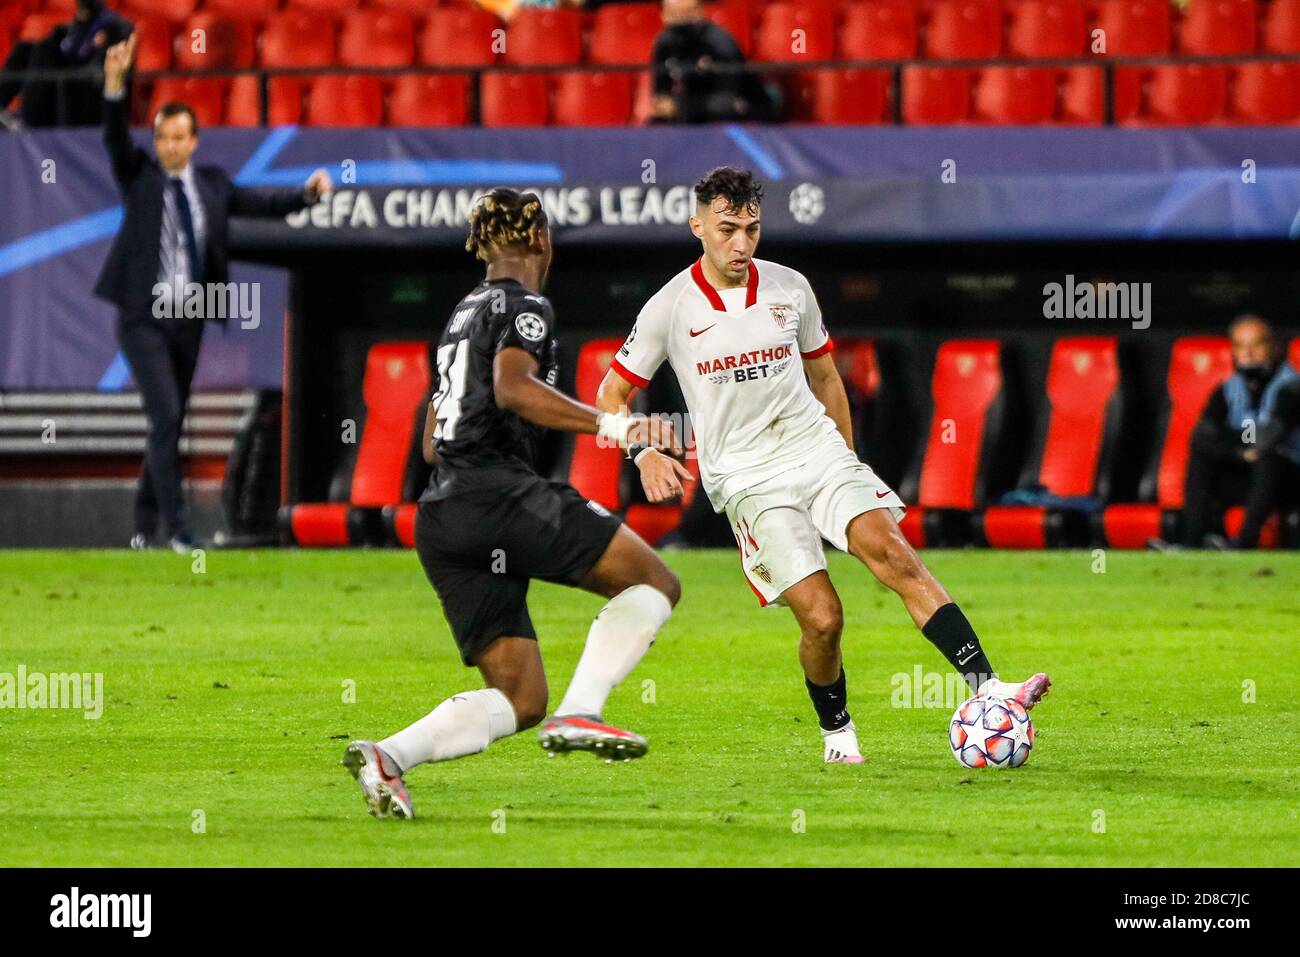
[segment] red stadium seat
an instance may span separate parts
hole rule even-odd
[[[1282,53],[1300,53],[1300,0],[1271,0],[1267,5],[1264,23],[1262,48],[1267,52]]]
[[[140,16],[158,17],[171,22],[177,23],[185,21],[194,12],[198,5],[198,0],[128,0],[124,5],[127,12],[126,19],[134,21]]]
[[[820,70],[812,72],[813,104],[813,121],[822,124],[877,124],[889,120],[887,113],[890,72],[884,69],[850,70]]]
[[[441,74],[428,76],[414,75],[399,76],[394,83],[389,102],[387,126],[435,127],[464,126],[468,119],[469,76]]]
[[[372,10],[387,10],[403,12],[414,18],[422,18],[432,13],[440,0],[368,0],[368,7]]]
[[[23,19],[17,40],[32,42],[37,42],[44,39],[57,27],[67,21],[63,15],[46,13],[33,13]]]
[[[1095,26],[1104,32],[1106,54],[1113,56],[1132,56],[1159,55],[1169,52],[1172,42],[1172,28],[1171,7],[1169,0],[1102,0]]]
[[[975,59],[996,57],[1000,54],[1002,33],[1001,10],[997,0],[939,0],[931,13],[926,37],[925,52],[927,57],[937,59]]]
[[[330,489],[330,502],[302,503],[280,509],[281,527],[301,546],[333,547],[380,542],[384,538],[382,508],[413,500],[419,489],[423,463],[418,452],[431,385],[429,346],[424,342],[391,342],[372,345],[367,356],[362,388],[365,410],[353,462],[344,462]]]
[[[751,56],[753,45],[752,19],[748,5],[734,0],[724,0],[724,2],[707,4],[702,8],[705,16],[714,23],[726,29],[731,35],[746,58]]]
[[[980,71],[977,75],[972,120],[976,122],[1003,125],[1038,125],[1052,121],[1056,108],[1057,71],[1051,69],[1018,67],[994,67]]]
[[[16,31],[8,21],[0,20],[0,63],[2,63],[9,53],[17,39]]]
[[[836,338],[832,355],[835,367],[844,385],[848,401],[856,448],[862,458],[871,463],[878,473],[884,474],[881,464],[893,464],[891,459],[903,456],[894,452],[895,443],[891,441],[891,436],[882,435],[881,430],[887,423],[881,412],[881,375],[875,339],[848,336]]]
[[[203,0],[203,13],[219,14],[238,19],[248,19],[258,22],[263,22],[278,11],[281,5],[280,0]]]
[[[595,13],[594,26],[590,36],[589,62],[600,64],[622,64],[644,66],[650,62],[654,42],[662,27],[660,7],[653,3],[615,3],[602,6]]]
[[[383,115],[383,92],[381,78],[371,75],[327,75],[312,79],[305,125],[319,127],[364,127],[381,125]]]
[[[358,0],[285,0],[285,8],[291,10],[295,9],[309,11],[315,13],[323,13],[338,17],[358,7]]]
[[[1300,336],[1298,336],[1291,341],[1288,353],[1288,362],[1298,371],[1300,371]]]
[[[778,0],[763,7],[755,56],[757,61],[786,63],[823,61],[834,59],[835,39],[834,21],[830,7],[804,5]]]
[[[495,16],[478,8],[442,8],[431,11],[419,39],[419,61],[425,65],[448,66],[487,66],[495,63],[505,40],[504,27]]]
[[[617,72],[583,73],[575,72],[554,75],[554,113],[551,122],[557,126],[620,126],[629,123],[632,106],[632,74]]]
[[[1254,52],[1256,45],[1257,14],[1254,0],[1191,0],[1182,19],[1179,47],[1182,52],[1201,55],[1244,53]]]
[[[756,61],[790,63],[823,61],[834,59],[835,36],[833,15],[830,6],[803,5],[790,2],[773,2],[764,8],[761,17],[755,55]],[[772,82],[782,88],[789,118],[797,121],[813,119],[816,81],[813,73],[784,73],[771,78]]]
[[[269,77],[268,84],[268,125],[273,126],[295,125],[302,122],[305,114],[304,103],[310,84],[309,78],[299,76]]]
[[[261,125],[260,102],[260,81],[256,75],[245,75],[232,78],[227,95],[226,104],[225,125],[235,127],[256,127]]]
[[[918,45],[917,11],[913,0],[871,0],[852,3],[845,8],[843,23],[839,33],[839,56],[844,59],[903,59],[915,57]]]
[[[1273,513],[1265,521],[1261,528],[1257,547],[1264,549],[1277,549],[1280,544],[1280,523],[1278,513]],[[1240,532],[1245,516],[1245,506],[1232,506],[1227,509],[1223,518],[1225,534],[1230,538],[1235,538]]]
[[[547,78],[545,74],[531,73],[502,73],[489,71],[481,76],[480,89],[481,121],[484,127],[521,126],[543,126],[547,123],[549,111],[548,106]]]
[[[1150,72],[1148,99],[1139,117],[1143,122],[1158,125],[1204,125],[1220,118],[1225,113],[1227,102],[1227,72],[1225,66],[1190,64],[1184,65],[1153,67]]]
[[[225,85],[220,79],[190,77],[186,78],[166,77],[155,81],[148,109],[150,121],[160,107],[169,102],[177,101],[187,103],[195,112],[200,128],[221,125],[224,118],[224,103]]]
[[[574,439],[573,451],[568,474],[568,482],[585,497],[611,510],[619,510],[622,504],[620,493],[620,473],[625,454],[617,447],[601,445],[595,435],[577,434]],[[622,343],[621,339],[609,338],[587,341],[579,351],[575,366],[574,395],[579,401],[595,403],[598,388]]]
[[[1300,63],[1245,63],[1236,68],[1230,110],[1232,121],[1252,125],[1272,125],[1293,123],[1300,119]]]
[[[262,65],[268,67],[311,67],[330,66],[334,64],[336,23],[331,19],[303,10],[284,11],[270,18],[262,35],[261,55]]]
[[[1057,340],[1052,349],[1046,384],[1046,406],[1020,486],[1040,485],[1056,496],[1107,496],[1109,488],[1110,471],[1121,426],[1122,400],[1117,340],[1113,337],[1076,337]],[[1036,506],[996,505],[976,516],[975,534],[993,547],[1028,548],[1086,544],[1088,531],[1083,513],[1062,512]]]
[[[1101,540],[1113,548],[1143,548],[1149,538],[1169,535],[1170,526],[1165,512],[1182,508],[1191,433],[1210,395],[1232,372],[1231,352],[1227,338],[1187,336],[1176,341],[1172,350],[1166,383],[1167,400],[1161,428],[1163,439],[1159,456],[1143,478],[1139,491],[1140,502],[1109,505],[1102,514]]]
[[[166,71],[172,67],[173,37],[171,23],[164,18],[156,16],[141,16],[135,22],[135,31],[138,36],[135,69],[142,71]],[[183,46],[188,49],[189,45],[187,32],[183,38]]]
[[[1074,67],[1063,70],[1063,87],[1061,97],[1061,121],[1067,123],[1099,125],[1104,121],[1104,81],[1102,69],[1093,67]],[[1141,96],[1141,70],[1129,68],[1114,70],[1115,119],[1117,123],[1129,122],[1137,115]]]
[[[954,69],[938,69],[927,67],[906,67],[903,71],[903,121],[910,125],[956,124],[965,121],[971,109],[971,71]]]
[[[951,340],[939,346],[930,388],[933,408],[921,463],[908,474],[901,486],[901,495],[910,508],[901,527],[913,545],[962,544],[969,535],[969,513],[984,506],[988,474],[1000,442],[1005,415],[1001,343],[994,340]]]
[[[343,21],[339,39],[338,65],[356,67],[394,67],[411,65],[414,59],[414,27],[410,16],[402,12],[361,10],[347,14]]]
[[[250,21],[205,11],[191,17],[181,29],[177,45],[176,67],[183,70],[195,70],[251,67],[254,61],[256,48],[253,26]],[[203,41],[201,45],[196,41],[200,35]]]
[[[505,62],[514,65],[557,65],[578,63],[582,56],[582,42],[581,19],[577,10],[570,8],[545,9],[541,8],[523,8],[517,12],[511,21],[506,35]]]
[[[639,126],[649,123],[653,111],[653,79],[650,71],[644,70],[633,73],[633,98],[631,124]]]
[[[1010,27],[1008,35],[1008,52],[1010,56],[1030,58],[1075,57],[1084,53],[1086,39],[1084,10],[1082,0],[1035,0],[1014,5],[1010,9]]]
[[[270,126],[296,125],[302,122],[304,114],[303,105],[310,82],[308,78],[296,76],[270,77],[267,82],[267,121]],[[244,75],[232,78],[227,100],[226,125],[241,127],[255,127],[261,124],[261,88],[260,77],[253,75]]]

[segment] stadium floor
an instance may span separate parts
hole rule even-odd
[[[350,737],[382,737],[478,680],[459,663],[437,603],[412,554],[401,552],[208,552],[203,573],[170,553],[0,551],[0,673],[103,672],[103,715],[87,721],[79,711],[29,709],[0,712],[7,757],[0,797],[0,865],[559,865],[1300,865],[1300,672],[1297,588],[1300,554],[1107,554],[1104,574],[1091,553],[926,552],[926,560],[964,606],[1006,678],[1050,669],[1057,687],[1036,712],[1037,748],[1023,769],[968,771],[951,759],[944,734],[953,701],[924,708],[924,688],[910,688],[917,667],[942,676],[946,667],[893,598],[844,555],[831,560],[846,611],[846,663],[851,703],[867,760],[864,766],[825,766],[798,666],[789,612],[758,609],[731,552],[666,553],[684,581],[684,600],[648,657],[611,699],[607,717],[649,735],[652,751],[641,761],[609,766],[582,755],[547,760],[530,731],[461,762],[418,768],[409,779],[418,817],[414,822],[372,821],[338,759]],[[600,599],[535,585],[532,604],[556,702]]]

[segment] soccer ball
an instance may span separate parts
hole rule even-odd
[[[954,713],[949,726],[949,741],[953,755],[959,763],[971,768],[996,767],[1019,767],[1028,759],[1034,740],[1034,727],[1024,707],[1014,700],[997,698],[990,695],[981,695],[969,699],[959,706]]]

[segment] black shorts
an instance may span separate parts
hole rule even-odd
[[[573,586],[580,582],[604,553],[623,519],[590,501],[566,484],[531,475],[507,486],[460,493],[420,504],[415,524],[415,547],[427,576],[438,595],[465,664],[470,665],[499,636],[537,637],[525,601],[531,578]]]

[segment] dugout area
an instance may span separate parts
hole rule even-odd
[[[1001,385],[997,426],[986,434],[970,506],[938,509],[908,536],[919,544],[988,544],[1021,547],[1090,544],[1106,538],[1098,523],[1077,522],[988,534],[971,515],[1032,478],[1045,441],[1046,391],[1054,345],[1070,336],[1113,338],[1118,366],[1115,398],[1123,413],[1106,440],[1102,495],[1109,504],[1151,500],[1168,418],[1169,368],[1177,341],[1188,336],[1221,338],[1232,317],[1254,311],[1273,323],[1287,344],[1300,334],[1300,280],[1293,269],[1294,245],[1282,241],[803,244],[773,241],[760,246],[760,256],[796,267],[809,276],[837,345],[869,343],[875,369],[845,367],[860,454],[913,504],[933,414],[932,381],[942,345],[955,339],[999,343]],[[379,343],[435,343],[455,303],[481,279],[482,266],[458,248],[247,250],[242,255],[291,269],[290,314],[286,322],[280,498],[282,540],[311,544],[409,544],[410,503],[425,479],[417,444],[427,391],[406,416],[389,413],[384,422],[407,423],[407,435],[383,435],[381,462],[399,477],[357,473],[358,453],[366,454],[366,426],[375,424],[363,395],[369,351]],[[556,307],[562,364],[560,387],[570,394],[593,392],[600,375],[587,355],[586,380],[578,382],[582,346],[597,340],[622,340],[643,302],[698,252],[693,240],[640,246],[567,243],[561,229],[547,293]],[[1043,286],[1069,277],[1084,282],[1151,283],[1149,326],[1122,318],[1046,318]],[[609,461],[592,459],[573,436],[556,436],[551,473],[622,511],[644,505],[631,468],[611,479]],[[683,411],[679,392],[666,366],[639,401],[646,410]],[[334,516],[305,536],[295,536],[291,511],[300,503],[335,503]],[[350,496],[372,494],[377,480],[402,486],[396,501],[348,509]],[[650,539],[672,531],[674,515],[643,515],[635,525]],[[1273,542],[1298,542],[1300,519],[1281,516]],[[1104,543],[1134,546],[1138,531]],[[377,395],[413,387],[397,378]],[[1177,513],[1163,507],[1164,531]],[[347,422],[356,423],[355,441],[347,441]],[[1290,353],[1300,362],[1300,343]]]

